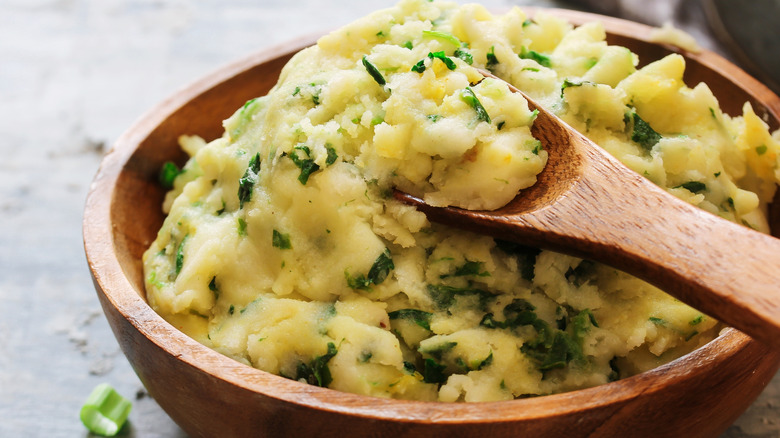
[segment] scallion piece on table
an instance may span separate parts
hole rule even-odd
[[[104,436],[115,436],[124,424],[132,408],[132,403],[128,400],[116,392],[110,385],[104,383],[99,385],[95,388],[82,406],[80,413],[81,422],[92,432]]]

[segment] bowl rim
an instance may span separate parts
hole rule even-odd
[[[755,341],[735,329],[727,328],[714,340],[690,353],[651,370],[620,380],[589,388],[531,398],[489,402],[459,402],[455,403],[386,399],[317,387],[275,375],[238,362],[199,343],[167,322],[151,308],[138,290],[132,285],[114,251],[114,226],[111,221],[116,184],[125,166],[138,147],[158,126],[192,100],[212,88],[257,65],[310,46],[321,33],[301,37],[254,53],[224,66],[178,90],[145,113],[122,134],[102,160],[90,187],[85,206],[82,228],[85,253],[96,290],[132,327],[157,346],[189,366],[243,389],[277,400],[318,410],[377,419],[391,419],[396,422],[477,423],[514,422],[568,415],[575,411],[583,412],[658,391],[670,383],[703,372],[715,362],[730,360]],[[727,73],[724,78],[765,97],[761,102],[780,121],[780,99],[765,86],[720,56],[706,49],[693,53],[668,45],[653,43],[695,59],[707,66]],[[633,38],[650,44],[652,27],[631,21],[584,12],[553,8],[521,7],[530,16],[543,11],[565,19],[575,25],[590,21],[602,21],[607,32]]]

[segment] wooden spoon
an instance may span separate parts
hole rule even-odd
[[[427,214],[430,220],[530,246],[543,248],[605,263],[651,283],[675,297],[773,347],[780,347],[780,240],[718,217],[676,198],[630,169],[516,88],[507,84],[512,91],[523,94],[531,108],[539,111],[531,131],[549,153],[548,163],[533,186],[523,190],[508,205],[493,211],[472,211],[450,207],[432,207],[412,195],[396,191],[395,198],[416,207]],[[484,76],[495,77],[484,71]]]

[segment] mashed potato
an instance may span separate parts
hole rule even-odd
[[[499,207],[532,183],[548,157],[529,130],[536,114],[500,81],[482,78],[474,68],[484,68],[520,88],[628,165],[671,193],[709,212],[764,232],[768,231],[765,211],[780,179],[778,132],[772,135],[747,103],[740,118],[724,114],[706,84],[690,89],[682,81],[685,59],[674,54],[636,70],[637,57],[626,48],[607,45],[599,22],[576,27],[545,13],[530,19],[518,8],[496,17],[480,6],[418,0],[403,0],[395,8],[379,11],[320,39],[289,62],[271,93],[248,102],[224,123],[225,135],[209,143],[194,137],[181,137],[182,147],[191,155],[164,202],[167,219],[144,257],[148,301],[163,317],[200,342],[234,359],[269,372],[329,388],[381,397],[449,401],[503,400],[565,391],[601,384],[661,365],[704,344],[716,335],[717,322],[644,282],[600,264],[429,223],[425,215],[389,196],[393,187],[425,197],[427,203],[485,210]]]

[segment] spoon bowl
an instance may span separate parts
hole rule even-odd
[[[562,120],[539,105],[530,97],[510,84],[504,83],[512,92],[523,94],[531,109],[539,112],[530,131],[541,142],[548,154],[548,162],[532,187],[523,190],[504,207],[491,211],[476,211],[450,207],[431,207],[420,199],[402,192],[395,192],[396,199],[414,205],[434,221],[530,246],[548,249],[604,263],[648,281],[677,298],[775,348],[780,347],[780,289],[776,281],[780,274],[780,240],[718,217],[678,199],[630,169]],[[724,236],[741,243],[725,251],[720,240]],[[483,76],[502,81],[489,73],[481,70]]]

